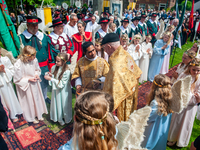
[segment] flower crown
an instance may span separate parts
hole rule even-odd
[[[56,55],[60,58],[65,62],[67,62],[67,60],[63,57],[59,55],[61,54]]]
[[[154,79],[153,83],[157,86],[161,88],[164,88],[168,86],[166,85],[162,85],[158,84]]]
[[[190,66],[200,66],[200,62],[196,63],[192,63],[191,61]]]
[[[192,55],[193,54],[188,51],[185,51],[185,55],[186,54],[192,59],[196,57]]]
[[[32,54],[23,54],[23,56],[30,57],[36,55],[36,53]]]
[[[87,118],[85,119],[81,118],[76,115],[75,115],[78,120],[83,123],[89,125],[95,125],[102,124],[105,119],[106,119],[109,112],[109,106],[108,104],[107,111],[103,117],[101,118],[103,119],[98,119],[90,116],[84,113],[79,109],[77,109],[77,113],[78,111],[79,113],[82,117]]]

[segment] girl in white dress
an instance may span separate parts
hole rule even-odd
[[[142,82],[147,81],[148,71],[149,66],[149,62],[153,52],[152,47],[151,41],[152,37],[149,33],[146,37],[146,39],[142,44],[142,51],[143,55],[139,62],[140,69],[142,70],[142,74],[139,80],[140,83],[144,83]]]
[[[104,50],[101,45],[102,39],[98,38],[100,39],[96,39],[95,42],[95,48],[97,52],[97,56],[102,57],[100,58],[104,58],[108,63],[109,56],[108,55]]]
[[[41,70],[38,64],[38,61],[35,56],[36,56],[36,49],[30,46],[25,46],[23,50],[22,49],[22,53],[17,61],[14,65],[14,76],[13,80],[16,85],[17,93],[20,104],[23,111],[23,115],[24,119],[28,122],[39,123],[38,119],[39,120],[44,120],[42,116],[43,113],[48,113],[47,110],[40,83],[41,79],[40,78]]]
[[[53,66],[51,70],[51,74],[50,72],[46,73],[47,74],[43,77],[47,80],[49,80],[49,85],[52,86],[52,92],[50,110],[50,119],[57,123],[57,121],[62,125],[66,124],[64,123],[69,123],[72,119],[72,101],[71,82],[71,74],[69,69],[66,63],[68,61],[68,57],[66,53],[61,53],[56,56],[56,65]]]
[[[140,66],[139,65],[139,61],[142,56],[141,45],[139,44],[141,39],[141,36],[138,34],[134,36],[134,38],[128,47],[128,48],[127,52],[131,55],[135,62],[138,66],[139,68]]]
[[[18,120],[19,119],[15,116],[18,114],[22,114],[23,112],[20,105],[15,93],[14,89],[13,88],[12,80],[14,73],[14,67],[11,62],[9,58],[7,57],[2,57],[1,54],[1,48],[0,50],[0,89],[1,101],[4,107],[8,110],[10,117],[13,121],[13,122],[17,122]]]
[[[124,49],[125,50],[127,51],[128,50],[129,38],[127,34],[125,33],[126,34],[122,34],[120,38],[120,46],[121,44]]]
[[[187,76],[191,76],[192,78],[190,93],[191,97],[187,107],[180,113],[179,114],[175,113],[172,114],[171,124],[170,127],[168,137],[168,145],[171,146],[175,144],[175,142],[178,147],[186,147],[188,146],[192,131],[193,127],[193,125],[197,110],[197,104],[200,103],[200,59],[196,58],[194,58],[189,65],[187,70],[179,76],[177,80],[185,78]]]
[[[182,63],[178,65],[180,66],[177,67],[177,70],[171,75],[173,76],[171,82],[174,83],[177,79],[180,74],[186,71],[189,65],[193,58],[194,59],[196,55],[196,54],[193,50],[189,50],[185,52],[184,53],[182,57]]]

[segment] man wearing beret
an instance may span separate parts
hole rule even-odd
[[[146,35],[149,33],[147,25],[145,22],[145,20],[147,16],[144,12],[141,16],[139,23],[140,26],[142,26],[143,30],[145,32],[145,36]]]
[[[138,66],[136,64],[133,59],[129,54],[128,52],[124,50],[122,46],[120,44],[119,37],[117,34],[113,33],[109,33],[104,37],[102,42],[102,46],[104,49],[108,54],[110,56],[109,60],[110,68],[109,66],[109,71],[105,80],[103,91],[108,93],[112,95],[114,99],[114,109],[113,111],[117,109],[117,117],[118,117],[120,121],[124,121],[128,120],[129,117],[132,112],[137,109],[138,84],[138,79],[139,79],[142,72]]]
[[[151,17],[152,18],[147,21],[147,26],[149,30],[149,32],[152,36],[151,44],[152,43],[153,45],[156,41],[156,36],[155,38],[157,31],[158,33],[159,28],[158,24],[156,20],[157,14],[156,13],[152,13]]]
[[[131,26],[134,33],[134,35],[139,34],[142,36],[143,36],[143,30],[142,26],[139,25],[139,23],[140,17],[136,17],[138,16],[135,17],[131,20],[132,22]]]
[[[48,36],[51,40],[51,43],[55,48],[56,49],[63,53],[67,53],[68,54],[68,58],[70,58],[73,54],[74,46],[72,41],[69,37],[68,35],[63,32],[64,26],[62,21],[60,18],[53,20],[53,25],[50,26],[50,29],[52,26],[54,31],[49,34]],[[68,63],[70,63],[69,61]]]
[[[47,93],[48,81],[44,79],[45,72],[49,72],[49,70],[55,63],[55,58],[59,52],[59,51],[55,49],[51,42],[50,38],[43,33],[39,31],[38,30],[38,24],[42,22],[42,20],[36,16],[27,16],[27,30],[26,30],[21,34],[19,36],[24,46],[29,45],[35,48],[37,52],[36,55],[37,60],[38,58],[39,65],[41,69],[41,75],[40,77],[42,81],[41,84],[42,91],[45,99],[47,99]]]
[[[121,21],[122,25],[122,26],[117,29],[116,33],[119,37],[120,38],[122,34],[127,34],[129,38],[130,41],[132,37],[132,32],[134,34],[132,29],[129,25],[129,19],[127,18],[123,18],[125,19]]]
[[[102,38],[108,33],[108,25],[110,24],[108,24],[110,20],[111,19],[105,18],[101,18],[98,24],[102,25],[101,26],[101,29],[98,30],[95,35],[95,39]]]

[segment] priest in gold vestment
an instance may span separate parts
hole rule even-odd
[[[109,70],[109,65],[105,59],[101,58],[96,55],[96,51],[92,42],[86,42],[82,44],[83,52],[86,55],[78,60],[75,70],[72,76],[72,80],[76,79],[75,80],[75,85],[77,93],[80,93],[82,88],[87,89],[94,90],[98,89],[102,89],[102,84],[105,80],[105,76],[106,77]]]
[[[108,93],[112,95],[114,99],[114,110],[118,109],[117,110],[117,117],[118,117],[120,121],[124,121],[128,120],[129,117],[132,112],[137,109],[137,105],[138,87],[139,84],[138,79],[139,79],[142,72],[138,66],[136,64],[133,59],[129,54],[128,52],[124,50],[122,46],[120,44],[119,38],[115,33],[111,33],[109,34],[108,34],[103,38],[102,45],[104,49],[108,54],[110,56],[109,60],[110,68],[109,66],[109,71],[105,80],[103,91]]]

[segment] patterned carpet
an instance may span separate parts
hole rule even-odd
[[[39,134],[41,137],[43,139],[25,148],[25,150],[54,150],[58,149],[61,145],[65,144],[71,137],[72,136],[73,124],[69,124],[64,128],[57,133],[53,133],[46,125],[43,121],[39,121],[41,122],[38,124],[31,124],[27,122],[24,120],[22,115],[20,116],[19,117],[19,121],[15,123],[13,123],[16,130],[17,131],[18,131],[29,126],[33,126]],[[8,146],[9,150],[19,150],[23,149],[21,145],[15,135],[13,131],[8,131],[5,133],[1,133],[1,134]],[[148,81],[143,84],[139,86],[138,99],[138,109],[144,107],[146,104],[145,98],[147,93],[149,92],[150,87],[152,83]],[[172,77],[172,73],[177,69],[177,66],[175,66],[169,70],[169,73],[167,73],[167,76]]]

